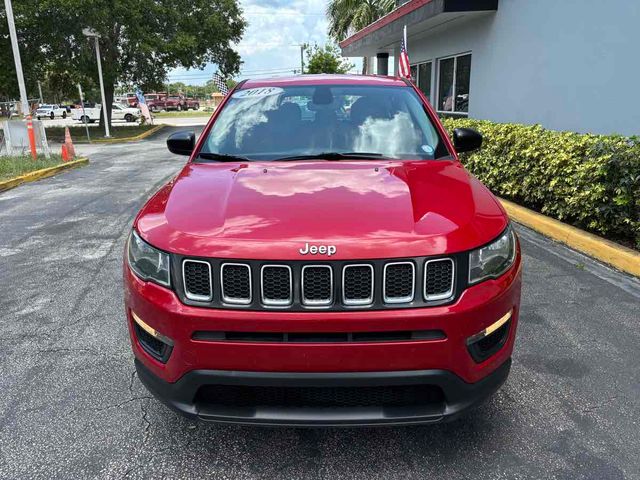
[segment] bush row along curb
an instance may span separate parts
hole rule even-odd
[[[610,265],[624,272],[640,277],[640,254],[630,249],[561,222],[528,209],[506,200],[500,198],[501,202],[511,219],[564,244],[578,251]]]
[[[136,136],[130,137],[115,138],[105,139],[101,139],[93,140],[92,143],[123,143],[135,141],[144,139],[160,130],[166,126],[162,123],[161,125],[157,125],[149,130],[140,134]],[[87,142],[81,142],[84,143],[89,143]]]
[[[61,164],[56,166],[35,171],[4,181],[0,181],[0,192],[6,191],[19,185],[25,183],[36,181],[40,179],[52,176],[60,172],[61,171],[85,165],[89,163],[89,158],[80,158],[80,159]]]

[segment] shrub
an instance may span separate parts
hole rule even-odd
[[[538,125],[498,124],[482,120],[446,118],[442,120],[448,131],[461,127],[475,128],[484,135],[483,147],[479,151],[461,155],[461,159],[467,168],[496,194],[560,220],[612,239],[634,243],[640,250],[640,137],[625,137],[617,135],[598,135],[551,131]]]

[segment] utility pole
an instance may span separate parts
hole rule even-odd
[[[100,34],[89,28],[82,29],[82,34],[89,38],[94,38],[95,42],[96,53],[98,70],[100,87],[101,91],[102,105],[103,118],[105,126],[105,138],[110,138],[109,124],[108,117],[107,107],[105,95],[103,77],[102,72],[100,52],[99,43]]]
[[[42,104],[43,102],[43,96],[42,92],[41,83],[39,79],[37,82],[39,94],[39,103]]]
[[[17,77],[21,101],[23,115],[27,121],[27,130],[32,158],[35,159],[37,155],[35,142],[35,138],[28,100],[24,79],[18,42],[13,13],[11,0],[5,0],[5,8],[13,53]]]
[[[306,46],[306,44],[301,44],[300,47],[300,58],[301,66],[300,73],[303,74],[304,74],[304,50]]]

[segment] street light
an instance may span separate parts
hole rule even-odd
[[[95,44],[96,53],[99,78],[101,92],[103,117],[105,128],[105,138],[110,138],[109,124],[107,110],[107,106],[105,96],[104,86],[101,63],[99,43],[100,34],[96,32],[90,28],[84,28],[82,31],[83,35],[89,38],[94,38]]]
[[[35,138],[28,100],[23,73],[21,60],[14,19],[11,0],[5,0],[5,8],[10,36],[15,65],[23,114],[27,122],[27,130],[32,158],[36,160],[37,154],[36,149]]]

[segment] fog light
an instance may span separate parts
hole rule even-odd
[[[510,321],[512,314],[511,310],[497,321],[478,333],[468,338],[466,343],[470,354],[475,361],[479,363],[485,360],[500,350],[505,343],[508,337]]]
[[[134,329],[137,339],[144,350],[150,355],[161,362],[166,363],[171,353],[174,342],[169,338],[161,334],[156,330],[147,324],[137,315],[131,310],[131,315],[134,322]]]

